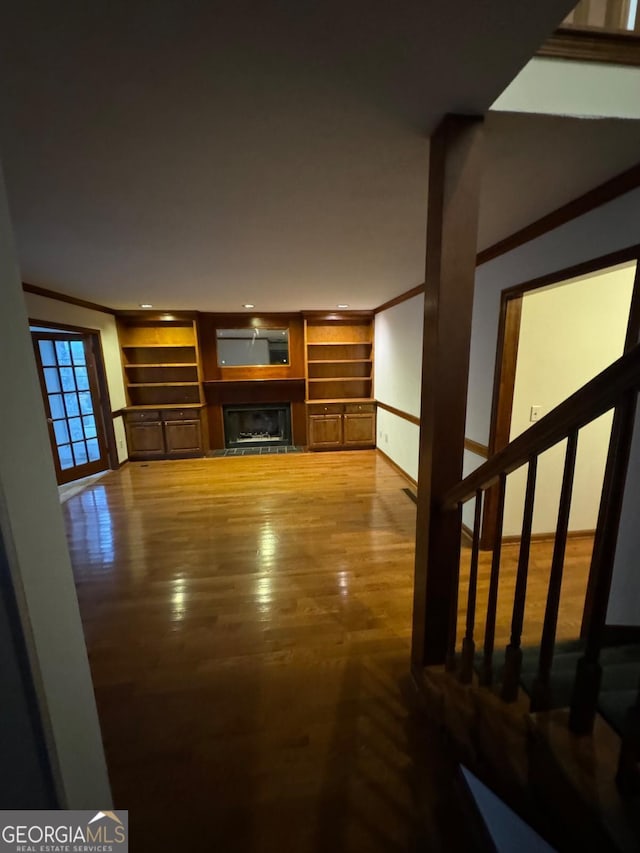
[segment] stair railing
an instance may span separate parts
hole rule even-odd
[[[554,547],[546,603],[538,666],[531,701],[531,710],[544,710],[550,707],[550,675],[555,643],[574,475],[580,430],[612,408],[614,413],[595,537],[583,623],[583,634],[586,639],[585,651],[577,666],[569,722],[571,730],[580,735],[591,732],[594,724],[602,670],[599,660],[603,641],[618,531],[640,382],[640,349],[637,345],[450,490],[442,502],[443,511],[457,511],[470,499],[475,498],[474,528],[465,627],[458,676],[464,684],[472,681],[475,658],[474,632],[476,616],[479,540],[484,496],[489,488],[496,486],[498,493],[498,521],[490,574],[482,662],[479,674],[480,685],[492,685],[498,590],[500,583],[501,543],[507,475],[526,465],[528,473],[509,642],[506,649],[501,694],[506,702],[517,698],[522,662],[521,642],[526,598],[538,457],[544,452],[562,441],[567,441]],[[457,620],[453,617],[450,621],[447,661],[456,661]],[[459,569],[453,580],[454,600],[458,601]]]

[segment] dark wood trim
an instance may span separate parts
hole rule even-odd
[[[376,400],[376,405],[380,408],[415,425],[420,426],[420,418],[407,412],[396,408],[380,401]]]
[[[118,417],[124,416],[125,412],[125,408],[121,408],[121,409],[111,411],[111,415],[112,419],[114,419]]]
[[[609,32],[597,29],[579,29],[566,27],[561,28],[551,35],[537,51],[538,56],[575,61],[592,61],[635,66],[640,65],[640,44],[637,33],[628,32]]]
[[[23,291],[35,295],[70,304],[90,310],[96,311],[113,315],[117,313],[114,309],[95,303],[51,290],[24,282],[23,281],[22,286]]]
[[[462,520],[460,507],[445,511],[441,499],[462,477],[467,392],[484,130],[482,117],[447,115],[431,137],[429,169],[421,396],[418,507],[417,517],[411,659],[412,671],[417,674],[425,665],[444,665],[450,644],[451,630],[457,620],[457,592]]]
[[[376,447],[376,450],[394,470],[412,485],[417,490],[417,481],[414,479],[392,459],[383,451],[378,447]]]
[[[194,321],[198,316],[198,311],[174,310],[168,309],[164,310],[148,309],[128,309],[114,311],[115,315],[126,324],[131,321],[137,325],[147,322],[151,323],[166,322],[168,326],[173,322]],[[166,319],[170,316],[171,320]]]
[[[640,626],[632,625],[606,625],[603,630],[603,645],[607,646],[611,646],[631,644],[636,644],[640,643]]]
[[[489,457],[489,449],[487,446],[475,441],[475,440],[465,437],[464,442],[464,448],[470,452],[474,453],[474,454],[486,459]]]
[[[88,333],[91,343],[99,390],[101,413],[107,448],[107,454],[109,465],[112,470],[118,470],[120,466],[113,419],[110,415],[112,411],[102,343],[102,337],[99,331]]]
[[[500,314],[494,374],[489,442],[487,459],[509,444],[515,383],[522,307],[522,296],[519,294],[509,297],[505,291],[501,294]],[[499,489],[497,485],[488,490],[485,499],[480,546],[485,551],[494,547],[498,522]]]
[[[506,238],[479,252],[477,256],[477,265],[479,266],[497,257],[513,250],[553,230],[566,223],[591,211],[640,186],[640,163],[634,166],[523,228]]]
[[[376,315],[406,301],[413,298],[418,295],[425,293],[425,284],[423,283],[407,291],[375,308],[372,312]]]
[[[350,311],[344,310],[331,311],[315,310],[301,311],[302,318],[309,321],[322,322],[333,322],[356,323],[370,321],[374,314],[373,310]]]
[[[640,257],[640,244],[636,244],[630,247],[588,260],[575,265],[522,282],[504,290],[503,293],[509,298],[551,285],[607,269],[627,262],[638,261]]]
[[[60,331],[78,334],[99,334],[101,330],[87,327],[82,327],[64,323],[60,323],[49,320],[39,320],[30,317],[28,320],[30,326],[36,326],[54,331]]]

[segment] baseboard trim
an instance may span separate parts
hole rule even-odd
[[[578,539],[593,538],[595,535],[595,530],[577,530],[567,532],[567,539]],[[535,533],[531,535],[531,540],[537,542],[545,542],[554,541],[555,537],[555,532],[544,532],[542,533]],[[521,540],[521,536],[517,535],[502,536],[502,544],[518,544]]]
[[[489,457],[489,451],[488,446],[475,441],[466,437],[465,436],[464,443],[464,448],[470,452],[483,458],[488,459]]]
[[[405,479],[417,490],[417,481],[415,480],[406,472],[392,459],[377,446],[376,450],[390,465],[393,469]]]
[[[470,547],[471,547],[473,543],[473,532],[466,524],[462,523],[462,538],[465,543]]]

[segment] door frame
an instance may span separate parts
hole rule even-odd
[[[636,270],[623,353],[637,344],[640,338],[640,243],[630,247],[524,282],[503,290],[501,295],[491,411],[488,458],[507,446],[510,434],[523,296],[532,291],[575,278],[597,272],[627,262],[636,261]],[[492,550],[495,544],[498,520],[498,489],[495,485],[486,491],[480,542],[482,550]]]
[[[114,417],[119,414],[112,411],[107,381],[103,350],[100,330],[30,317],[28,321],[30,326],[36,326],[46,329],[50,329],[52,333],[56,331],[80,334],[87,337],[90,345],[94,361],[98,388],[99,404],[96,414],[101,418],[105,439],[108,469],[117,470],[122,466],[118,459],[116,436],[113,423]]]

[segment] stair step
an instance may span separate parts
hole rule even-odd
[[[620,734],[626,713],[635,700],[640,678],[640,646],[636,645],[606,647],[602,649],[600,659],[603,671],[599,705],[599,710],[610,725]],[[558,646],[554,657],[551,678],[551,709],[567,708],[570,704],[577,665],[583,653],[583,643],[579,641],[564,643]],[[539,648],[525,648],[523,652],[521,675],[521,685],[526,694],[531,694],[538,667]],[[496,665],[496,674],[493,692],[498,693],[501,679],[501,667]],[[476,670],[480,672],[483,653],[479,652],[476,656]]]
[[[627,713],[634,703],[637,696],[637,689],[631,689],[611,690],[601,693],[599,701],[599,711],[603,717],[618,734],[622,734]]]

